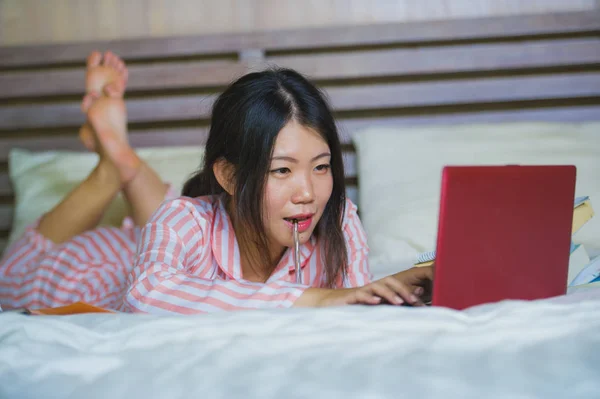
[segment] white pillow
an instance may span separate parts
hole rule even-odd
[[[576,124],[542,123],[531,122],[527,123],[514,123],[393,128],[371,128],[357,133],[353,138],[357,152],[359,183],[359,202],[362,221],[366,230],[371,251],[370,262],[374,269],[379,265],[410,260],[414,261],[418,253],[435,249],[442,167],[451,164],[469,165],[520,164],[573,164],[577,166],[576,196],[589,195],[593,206],[600,211],[600,123],[595,122]],[[587,251],[600,251],[600,218],[595,217],[577,233],[574,241],[584,244]]]
[[[81,181],[90,173],[97,163],[98,157],[95,153],[88,153],[64,151],[34,152],[21,149],[12,149],[9,155],[9,175],[15,192],[15,209],[9,244],[20,237],[26,227],[57,204]],[[138,155],[150,165],[166,183],[170,183],[176,192],[181,192],[182,186],[192,173],[198,169],[202,161],[204,152],[203,147],[168,147],[166,148],[146,148],[137,150]],[[123,197],[120,193],[109,207],[102,220],[101,225],[120,226],[128,211]]]

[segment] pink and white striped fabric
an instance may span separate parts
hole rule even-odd
[[[238,246],[231,222],[222,201],[218,197],[208,196],[196,198],[180,198],[163,203],[142,231],[135,265],[130,276],[130,286],[125,297],[125,306],[129,311],[162,314],[178,313],[189,314],[231,310],[284,307],[290,307],[307,287],[323,287],[324,267],[321,248],[314,236],[305,244],[300,247],[303,262],[301,267],[303,285],[297,285],[292,250],[287,250],[273,273],[266,283],[257,283],[243,280]],[[371,278],[367,257],[368,251],[365,234],[357,214],[355,205],[348,199],[343,222],[343,232],[346,239],[349,263],[348,279],[339,282],[339,287],[356,287],[369,283]]]
[[[304,285],[295,284],[295,269],[291,251],[287,251],[270,279],[265,284],[243,281],[237,243],[230,220],[221,201],[217,197],[183,198],[163,202],[142,232],[128,218],[121,228],[101,227],[84,233],[58,245],[43,237],[37,230],[37,224],[30,226],[22,237],[9,248],[0,264],[0,305],[4,309],[25,307],[40,308],[61,306],[80,301],[105,308],[126,311],[161,313],[196,313],[226,310],[291,306],[308,286],[317,287],[322,286],[323,266],[320,247],[314,238],[300,248],[303,261],[302,270]],[[347,242],[349,265],[348,279],[338,285],[348,287],[361,286],[371,281],[367,258],[368,250],[365,234],[356,212],[356,206],[348,201],[344,218],[343,229]],[[139,254],[136,261],[136,242]]]
[[[25,307],[30,308],[41,308],[62,306],[81,301],[105,308],[115,309],[121,305],[128,274],[131,270],[135,255],[136,243],[141,228],[134,226],[130,219],[126,219],[122,227],[100,227],[81,234],[62,244],[56,244],[43,236],[37,230],[37,223],[27,228],[23,236],[8,248],[0,264],[0,305],[5,309]]]
[[[141,228],[136,227],[132,218],[127,216],[120,227],[99,227],[81,234],[61,244],[56,244],[42,235],[37,230],[39,220],[28,227],[21,238],[7,248],[0,262],[0,305],[3,309],[22,308],[42,308],[62,306],[80,301],[108,309],[117,309],[122,306],[124,292],[127,286],[127,276],[130,272],[135,258],[135,252]],[[179,194],[170,183],[166,183],[168,187],[164,200],[176,198]]]

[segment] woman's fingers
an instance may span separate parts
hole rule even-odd
[[[374,295],[371,289],[370,290],[370,285],[359,288],[355,291],[353,297],[348,304],[363,304],[376,305],[381,303],[381,297]]]
[[[396,289],[387,283],[385,281],[389,279],[383,279],[372,284],[372,289],[374,294],[384,299],[391,304],[400,305],[404,303],[403,295]]]
[[[404,284],[396,278],[386,278],[385,280],[387,285],[394,291],[404,299],[408,304],[419,306],[424,304],[422,302],[415,293],[411,292],[411,288]]]
[[[375,305],[380,303],[384,300],[393,305],[400,305],[407,303],[416,306],[421,306],[425,304],[418,298],[425,293],[425,288],[418,285],[429,280],[433,277],[433,271],[429,268],[421,268],[404,272],[376,281],[355,291],[353,296],[349,301],[353,303],[371,304]]]

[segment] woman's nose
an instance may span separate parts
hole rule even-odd
[[[301,203],[312,202],[314,199],[314,192],[313,183],[310,178],[301,178],[298,182],[294,192],[294,197],[293,195],[292,201],[296,203]]]

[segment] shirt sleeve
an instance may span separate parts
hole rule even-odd
[[[209,220],[189,199],[181,198],[163,203],[151,218],[141,233],[135,264],[129,279],[129,287],[124,299],[125,307],[134,312],[142,312],[158,314],[191,314],[230,310],[290,307],[304,292],[306,286],[279,281],[268,283],[256,283],[243,280],[224,279],[217,276],[217,272],[208,274],[206,268],[214,268],[211,254],[210,241],[206,236],[211,233]],[[209,274],[215,278],[198,277]]]
[[[367,242],[366,234],[358,215],[356,205],[347,199],[345,213],[342,228],[346,242],[348,259],[348,270],[347,277],[342,285],[346,288],[351,288],[363,286],[370,283],[372,278],[368,260],[369,248]]]

